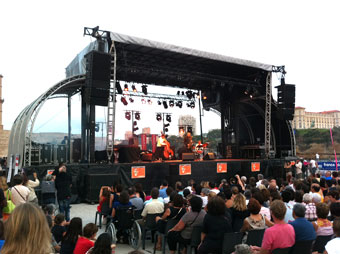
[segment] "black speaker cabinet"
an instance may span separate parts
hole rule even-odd
[[[215,153],[212,153],[210,152],[206,154],[203,158],[205,160],[212,160],[216,159]]]
[[[194,161],[195,157],[194,153],[182,153],[182,160],[185,161]]]
[[[115,183],[119,182],[120,180],[119,175],[117,174],[89,174],[85,176],[86,196],[86,201],[91,203],[96,202],[98,202],[99,197],[99,193],[102,186],[111,186]]]
[[[141,160],[144,161],[152,161],[153,159],[153,154],[151,153],[144,153],[143,155],[142,153]]]

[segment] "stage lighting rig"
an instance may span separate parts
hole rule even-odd
[[[167,114],[169,115],[166,115],[166,120],[169,122],[171,122],[171,115]]]
[[[129,100],[132,104],[134,101],[134,99],[130,97]]]
[[[183,106],[182,101],[177,101],[176,104],[177,107],[182,108],[182,104]]]
[[[137,92],[136,86],[134,85],[132,85],[132,88],[133,92]]]
[[[157,101],[158,105],[162,105],[162,102],[159,100]]]
[[[166,124],[164,124],[164,128],[166,128],[170,126],[170,124],[168,123]]]
[[[163,101],[163,106],[165,110],[166,108],[167,110],[168,106],[166,101]]]
[[[149,105],[152,105],[152,101],[153,100],[149,99],[147,101]]]
[[[195,102],[193,100],[190,104],[190,106],[193,110],[195,107]]]
[[[127,106],[128,104],[128,103],[125,97],[123,95],[121,98],[121,102],[125,105],[123,106]]]
[[[147,87],[147,85],[142,85],[142,91],[146,96],[148,94]]]
[[[140,112],[136,112],[135,114],[135,118],[136,120],[140,120],[141,119],[140,116]]]
[[[132,112],[128,111],[126,112],[125,113],[125,117],[127,120],[131,120],[131,113]]]
[[[117,92],[118,94],[122,94],[123,92],[119,81],[116,81],[116,86]]]
[[[194,97],[194,93],[192,91],[188,90],[187,92],[186,90],[186,96],[187,96],[189,100],[193,98]]]
[[[142,104],[146,104],[146,100],[144,98],[142,99],[141,100]]]
[[[169,106],[172,107],[174,107],[174,101],[172,100],[169,101]]]
[[[129,91],[128,85],[126,83],[124,86],[124,91]]]
[[[162,119],[162,115],[159,113],[157,113],[156,118],[157,121],[161,121]]]

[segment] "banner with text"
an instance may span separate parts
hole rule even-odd
[[[191,164],[180,164],[179,167],[179,175],[191,175]]]
[[[157,135],[156,134],[152,134],[151,138],[152,142],[152,152],[155,153],[157,145]]]
[[[144,134],[139,135],[141,136],[141,146],[142,150],[145,150],[143,151],[147,150],[147,136],[148,135]]]
[[[139,178],[145,178],[145,166],[134,166],[136,167],[131,167],[131,177],[132,179]]]
[[[217,173],[227,173],[227,163],[217,163]]]

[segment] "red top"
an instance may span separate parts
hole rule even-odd
[[[106,197],[103,197],[101,201],[100,200],[98,207],[97,205],[97,210],[98,212],[102,212],[102,207],[103,203],[105,203],[107,199]]]
[[[88,239],[83,237],[79,237],[76,244],[73,254],[86,254],[87,251],[94,246],[94,242]]]

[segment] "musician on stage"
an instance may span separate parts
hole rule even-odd
[[[159,138],[157,142],[157,146],[155,154],[155,158],[158,160],[169,159],[173,158],[174,154],[170,147],[170,143],[166,140],[165,134],[162,132],[160,137]]]
[[[184,145],[186,149],[186,152],[192,152],[192,144],[193,146],[192,136],[190,132],[187,132],[184,138]]]

